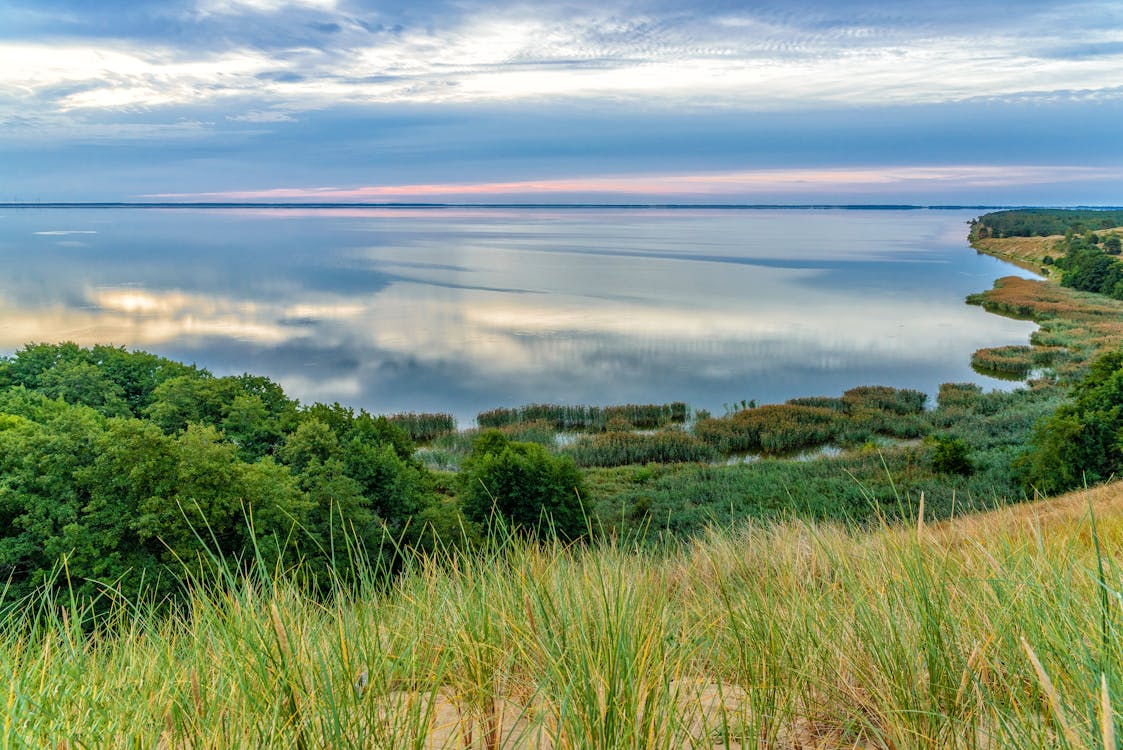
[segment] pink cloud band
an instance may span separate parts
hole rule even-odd
[[[256,201],[363,202],[461,198],[468,199],[481,196],[539,196],[576,194],[721,197],[742,195],[795,194],[833,190],[930,188],[936,185],[966,187],[997,187],[1113,178],[1117,173],[1106,168],[1065,166],[984,166],[869,167],[828,169],[785,169],[696,174],[615,176],[513,181],[392,185],[349,187],[308,187],[185,193],[161,193],[142,196],[147,199],[213,201]]]

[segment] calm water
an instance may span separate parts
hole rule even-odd
[[[972,372],[968,357],[979,347],[1025,342],[1034,325],[993,316],[962,302],[965,295],[988,288],[997,277],[1025,272],[974,252],[964,241],[970,211],[487,209],[325,210],[0,209],[0,353],[8,354],[30,341],[102,342],[150,350],[224,374],[248,371],[269,375],[302,401],[335,400],[376,411],[451,411],[466,426],[480,409],[539,401],[592,403],[684,401],[716,412],[740,398],[771,402],[798,395],[832,395],[859,384],[885,384],[934,392],[941,381],[971,380],[992,388],[1010,386]]]

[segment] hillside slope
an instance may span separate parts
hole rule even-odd
[[[922,524],[915,514],[910,524],[870,531],[796,522],[714,531],[704,538],[655,550],[611,542],[587,547],[539,546],[509,539],[487,555],[429,560],[411,565],[388,587],[372,584],[364,594],[312,601],[284,578],[197,589],[189,610],[170,619],[122,605],[91,642],[71,614],[48,601],[25,603],[0,631],[0,675],[10,687],[3,726],[13,746],[544,748],[889,748],[1112,747],[1113,711],[1123,700],[1119,605],[1123,571],[1116,553],[1123,541],[1123,484],[935,525]]]

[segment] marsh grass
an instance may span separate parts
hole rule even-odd
[[[410,412],[394,414],[388,417],[389,421],[405,430],[412,440],[419,443],[427,443],[444,435],[455,433],[457,429],[455,418],[451,414],[443,413],[419,413]]]
[[[750,407],[721,417],[699,419],[694,426],[694,433],[704,442],[723,454],[754,453],[777,455],[830,443],[853,446],[884,436],[899,438],[914,438],[925,434],[925,423],[922,415],[927,396],[919,391],[878,386],[864,386],[847,390],[841,397],[809,397],[792,399],[785,403]]]
[[[1115,552],[1123,542],[1123,491],[1118,486],[933,525],[919,518],[869,531],[797,522],[714,530],[690,542],[636,548],[621,538],[585,546],[537,545],[501,533],[476,554],[402,555],[397,576],[388,579],[375,563],[363,563],[358,585],[317,600],[301,592],[292,570],[194,581],[186,608],[172,614],[118,600],[95,611],[64,607],[48,593],[4,604],[0,630],[0,669],[5,687],[1,741],[4,747],[569,748],[1114,748],[1123,678],[1120,668],[1123,568]]]
[[[1079,291],[1052,283],[1016,277],[1005,277],[996,281],[993,289],[968,296],[967,303],[980,305],[989,312],[1036,322],[1041,327],[1031,335],[1032,352],[1027,355],[1032,366],[1048,365],[1062,381],[1073,382],[1085,373],[1091,361],[1104,352],[1123,346],[1123,302],[1098,294]]]
[[[975,351],[971,358],[971,365],[977,371],[985,373],[993,373],[999,376],[1015,376],[1021,379],[1027,377],[1038,362],[1047,358],[1043,355],[1039,357],[1034,357],[1034,351],[1030,346],[1018,345],[984,348]]]
[[[671,428],[645,433],[626,431],[613,431],[592,435],[582,435],[564,449],[564,453],[572,457],[579,467],[600,466],[605,467],[654,462],[664,464],[690,462],[706,462],[716,460],[719,454],[713,447],[693,434],[680,429]]]
[[[479,413],[476,420],[481,428],[500,428],[533,422],[547,422],[559,431],[602,431],[615,428],[634,429],[650,429],[687,422],[689,410],[685,402],[674,402],[667,404],[626,404],[607,406],[535,404],[514,408],[498,408]]]

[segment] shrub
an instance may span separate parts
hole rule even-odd
[[[471,455],[465,461],[460,472],[460,491],[464,515],[468,520],[483,524],[489,523],[497,515],[516,529],[541,537],[555,534],[563,539],[571,540],[581,537],[587,529],[581,498],[584,492],[582,475],[570,457],[552,456],[543,446],[533,443],[513,442],[498,430],[482,432],[475,442]]]
[[[974,473],[974,466],[970,458],[970,448],[962,439],[946,437],[936,437],[932,461],[932,467],[934,471],[944,474],[957,474],[963,476],[969,476]]]

